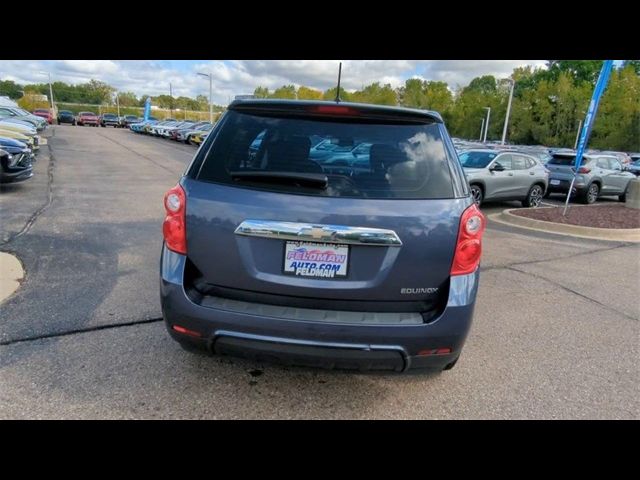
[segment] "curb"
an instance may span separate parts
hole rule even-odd
[[[640,243],[640,228],[636,229],[611,229],[562,224],[523,217],[511,213],[512,209],[507,209],[500,213],[489,215],[489,219],[498,223],[531,230],[582,238],[613,241]]]
[[[20,261],[14,255],[4,252],[0,252],[0,278],[2,279],[0,282],[0,303],[11,296],[20,286],[24,277],[24,270]]]

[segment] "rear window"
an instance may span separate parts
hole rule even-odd
[[[497,156],[497,153],[487,152],[468,151],[459,154],[459,159],[463,167],[470,168],[486,168],[491,161]]]
[[[555,155],[549,160],[548,164],[554,165],[558,165],[571,166],[575,164],[575,156],[555,156]]]
[[[453,198],[454,192],[448,158],[438,124],[385,124],[367,120],[360,122],[330,118],[272,117],[229,111],[202,164],[196,179],[242,187],[299,194],[339,197],[421,199],[440,198]],[[312,184],[296,180],[306,175],[327,180],[324,184]]]

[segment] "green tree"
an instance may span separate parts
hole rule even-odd
[[[268,98],[270,97],[270,93],[268,88],[259,86],[254,91],[254,95],[258,98]]]
[[[0,96],[6,96],[11,99],[16,100],[22,97],[23,93],[23,86],[14,82],[10,80],[0,81]]]
[[[427,107],[427,100],[424,89],[424,82],[418,78],[410,78],[405,81],[405,86],[398,88],[398,98],[401,105],[408,107],[421,109]]]
[[[603,95],[597,115],[594,121],[593,133],[589,145],[595,148],[628,151],[640,151],[640,76],[636,73],[633,65],[627,64],[624,68],[617,71],[613,71],[606,90]]]
[[[363,103],[386,105],[397,105],[397,94],[390,84],[386,84],[382,87],[379,82],[376,82],[366,86],[360,91],[354,92],[351,96],[352,101]]]
[[[453,93],[450,91],[446,82],[436,81],[427,81],[424,85],[424,93],[426,97],[426,109],[434,110],[443,114],[447,112],[453,106]]]
[[[294,85],[286,85],[276,89],[270,96],[270,98],[281,99],[296,99],[296,89]]]
[[[486,76],[477,77],[472,80],[467,87],[464,88],[465,91],[473,91],[481,93],[486,95],[495,93],[497,90],[497,83],[495,77],[491,75],[484,75]]]
[[[549,60],[547,63],[548,69],[545,77],[553,81],[558,80],[561,74],[565,73],[570,75],[575,82],[586,82],[595,85],[598,76],[602,67],[603,60]]]
[[[297,98],[301,100],[321,100],[323,95],[322,91],[314,89],[304,86],[299,86],[297,93]]]
[[[97,104],[108,103],[112,97],[115,90],[114,88],[104,82],[92,79],[88,83],[82,84],[77,86],[84,98],[84,102],[92,104]]]
[[[625,60],[623,66],[626,67],[631,66],[634,70],[637,75],[640,75],[640,60]]]
[[[322,98],[324,100],[333,101],[336,99],[337,87],[333,87],[325,91]],[[343,87],[340,87],[340,101],[351,101],[351,94],[346,91]]]
[[[136,106],[140,103],[137,97],[133,92],[119,92],[118,95],[118,99],[120,106]]]
[[[208,109],[209,107],[209,98],[206,96],[202,95],[198,95],[195,100],[197,105],[198,106],[194,109],[196,110],[203,111]]]

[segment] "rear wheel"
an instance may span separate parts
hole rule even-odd
[[[539,206],[542,200],[543,196],[543,190],[540,185],[534,184],[530,189],[525,200],[522,201],[523,206],[528,208],[537,207]]]
[[[482,188],[478,185],[471,185],[471,194],[476,205],[479,206],[482,204],[483,198],[483,193]]]
[[[595,203],[598,197],[599,193],[599,185],[593,182],[580,197],[580,201],[585,204],[591,204]]]

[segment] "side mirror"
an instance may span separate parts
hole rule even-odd
[[[503,166],[500,163],[496,162],[489,170],[493,172],[496,171],[503,171],[505,170]]]

